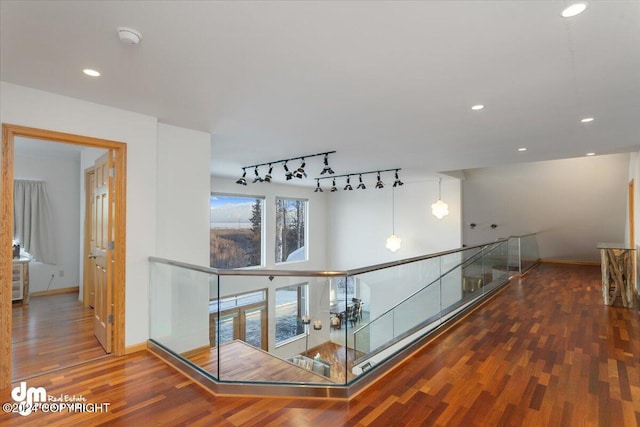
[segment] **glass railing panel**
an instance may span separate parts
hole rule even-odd
[[[219,298],[211,302],[211,317],[210,328],[216,339],[211,349],[211,357],[218,360],[219,380],[225,382],[243,382],[299,384],[343,384],[352,377],[347,367],[353,363],[354,354],[348,350],[353,348],[353,338],[351,332],[357,322],[353,301],[347,300],[348,294],[345,286],[338,286],[337,282],[346,283],[346,277],[336,277],[244,275],[240,271],[232,275],[220,275]],[[339,358],[335,356],[346,352],[346,357]],[[335,283],[333,290],[331,284],[332,279]]]
[[[524,272],[539,262],[540,258],[538,249],[537,240],[536,234],[531,234],[524,236],[520,237],[520,252],[521,272]]]
[[[449,318],[491,289],[504,283],[509,275],[509,249],[506,240],[496,243],[401,261],[343,273],[219,270],[151,258],[151,339],[182,358],[203,373],[221,382],[275,384],[345,385]]]
[[[379,362],[399,349],[389,350],[395,346],[401,346],[436,327],[448,318],[493,288],[503,284],[508,280],[508,246],[506,240],[478,248],[472,248],[446,254],[429,260],[428,268],[420,264],[426,261],[418,261],[413,265],[405,265],[398,267],[390,267],[383,272],[366,273],[368,282],[375,282],[371,274],[384,275],[388,278],[390,273],[398,268],[429,270],[435,274],[424,277],[430,279],[425,287],[414,292],[409,296],[355,331],[356,350],[365,354],[359,357],[356,369],[363,365]],[[396,286],[398,293],[407,294],[399,291],[400,287]],[[437,267],[432,261],[437,261]]]
[[[437,280],[441,273],[441,261],[436,257],[428,259],[354,275],[354,279],[365,296],[365,312],[367,319],[378,319],[369,326],[362,328],[368,322],[363,322],[354,329],[355,349],[359,357],[385,344],[414,326],[423,322],[425,318],[439,312],[440,294],[433,295],[433,291],[421,292],[427,285]],[[413,300],[426,302],[414,305],[409,303],[402,308],[390,311],[416,292],[420,292]]]
[[[491,281],[485,283],[483,290],[485,292],[490,291],[496,287],[501,285],[509,279],[511,272],[518,271],[516,267],[512,266],[509,257],[509,247],[508,242],[504,242],[488,245],[487,245],[484,250],[483,258],[484,268],[486,272],[486,277]]]
[[[210,345],[209,316],[209,309],[210,289],[216,288],[217,276],[208,273],[170,265],[152,262],[150,268],[150,338],[175,354],[185,357],[197,353],[203,349],[208,349]],[[215,364],[209,367],[213,375],[217,372],[217,368]]]
[[[466,276],[475,274],[473,266],[480,259],[482,259],[482,248],[473,248],[469,249],[464,249],[459,252],[445,255],[440,257],[442,268],[442,276],[439,282],[441,295],[440,308],[441,311],[440,316],[444,316],[463,299],[465,292],[465,285],[470,285],[470,279]]]

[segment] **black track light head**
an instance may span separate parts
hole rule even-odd
[[[362,175],[359,175],[359,186],[358,184],[357,189],[366,189],[365,183],[364,185],[362,178]]]
[[[338,190],[336,186],[335,178],[334,177],[332,184],[332,186],[330,190],[332,192],[337,192]]]
[[[396,170],[395,173],[395,180],[393,184],[393,187],[401,186],[405,184],[399,179],[398,172],[398,170]]]
[[[294,175],[295,177],[300,179],[307,176],[307,175],[304,169],[306,165],[304,158],[301,158],[302,162],[300,166],[294,173]]]
[[[293,175],[294,174],[290,172],[287,165],[287,161],[285,161],[284,164],[285,176],[287,181],[292,179]]]
[[[320,181],[321,180],[317,179],[317,186],[315,190],[313,191],[316,192],[323,192],[323,190],[320,186]]]
[[[247,184],[246,175],[246,171],[244,167],[243,170],[243,174],[241,178],[236,181],[236,183],[242,185],[246,186]]]
[[[320,174],[323,175],[328,173],[329,174],[333,174],[335,173],[328,163],[328,153],[326,153],[324,159],[324,167]]]
[[[259,182],[263,182],[264,180],[259,176],[258,167],[256,166],[254,170],[255,177],[253,181],[253,183]]]
[[[384,188],[384,185],[382,181],[381,182],[380,172],[378,172],[377,175],[377,182],[375,186],[375,188],[379,189]]]
[[[264,182],[270,183],[272,179],[272,172],[273,168],[271,164],[269,164],[269,169],[267,174],[265,175]]]
[[[350,176],[347,176],[347,183],[345,187],[344,188],[345,191],[349,191],[353,190],[353,189],[350,183]]]

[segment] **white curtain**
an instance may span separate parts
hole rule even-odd
[[[38,261],[49,264],[56,264],[52,210],[46,190],[45,182],[40,181],[14,180],[14,239],[19,241],[22,248]]]

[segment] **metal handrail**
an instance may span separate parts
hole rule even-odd
[[[356,334],[361,330],[367,327],[394,310],[402,304],[414,297],[414,296],[428,288],[453,271],[463,266],[468,265],[474,262],[479,258],[483,257],[486,253],[480,251],[459,263],[440,275],[440,276],[421,288],[408,296],[386,311],[364,325],[361,326],[352,333]],[[501,239],[501,240],[479,246],[484,247],[488,247],[492,245],[497,245],[506,241],[506,239]],[[476,246],[468,248],[463,248],[466,250],[478,248]],[[490,250],[496,249],[494,247]]]
[[[208,267],[152,256],[148,257],[149,261],[180,267],[188,269],[221,276],[291,276],[314,277],[328,277],[349,276],[367,273],[384,269],[448,255],[507,241],[509,239],[499,239],[492,242],[425,255],[355,269],[340,271],[296,270],[247,269],[220,269]]]
[[[510,238],[521,238],[530,236],[534,236],[538,234],[535,232],[531,232],[533,233],[529,233],[521,235],[510,236]]]

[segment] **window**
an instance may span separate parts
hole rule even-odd
[[[210,321],[210,326],[209,330],[211,347],[218,346],[238,339],[258,348],[267,349],[267,325],[266,290],[261,290],[253,292],[229,296],[218,299],[213,299],[209,301]],[[219,334],[215,329],[219,323]],[[221,318],[218,324],[218,310]]]
[[[212,194],[210,200],[210,266],[215,268],[230,269],[263,265],[262,246],[263,199],[254,197],[230,196]]]
[[[306,221],[307,201],[296,199],[276,199],[276,228],[275,259],[276,263],[307,260],[306,247]]]
[[[330,283],[331,288],[330,301],[351,301],[351,299],[356,297],[356,282],[354,276],[349,276],[347,277],[340,277],[336,279],[332,279]]]
[[[305,333],[305,325],[302,324],[301,318],[308,314],[308,284],[300,284],[284,288],[277,289],[275,295],[275,310],[276,314],[275,319],[276,323],[275,327],[276,335],[276,345],[282,344]]]

